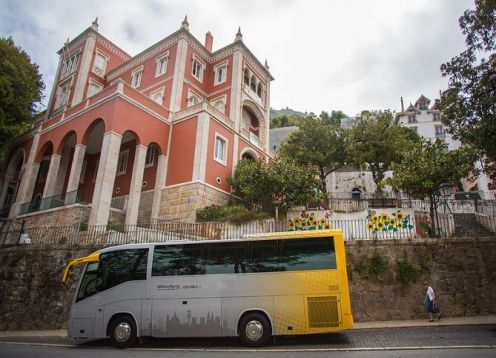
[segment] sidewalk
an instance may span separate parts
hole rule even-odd
[[[453,317],[442,318],[433,322],[429,322],[427,318],[423,320],[395,321],[356,322],[354,325],[353,330],[381,328],[419,327],[424,326],[440,326],[465,325],[496,324],[496,315],[492,315],[488,316]],[[67,330],[34,330],[10,331],[6,331],[0,331],[0,338],[7,337],[67,337]]]
[[[387,328],[413,327],[432,326],[440,326],[463,325],[495,324],[496,324],[496,315],[489,315],[487,316],[479,316],[457,317],[443,317],[439,320],[435,319],[433,322],[429,322],[427,317],[423,320],[388,321],[355,322],[353,329]]]

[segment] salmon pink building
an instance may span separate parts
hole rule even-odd
[[[211,204],[228,202],[232,190],[226,179],[240,160],[250,158],[268,158],[270,76],[267,64],[262,65],[245,45],[239,30],[234,42],[213,52],[213,36],[207,32],[204,44],[191,35],[186,17],[179,30],[135,56],[131,56],[98,32],[98,21],[59,50],[60,60],[46,112],[29,135],[23,138],[6,160],[0,185],[0,205],[10,218],[51,218],[65,214],[73,208],[83,208],[89,225],[106,225],[110,219],[134,225],[140,217],[193,220],[196,209]]]

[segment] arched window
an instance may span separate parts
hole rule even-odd
[[[246,68],[245,67],[244,74],[244,83],[247,85],[249,85],[250,78],[249,74],[249,70]]]
[[[226,106],[223,100],[219,100],[215,102],[214,107],[219,111],[224,114],[225,114],[225,108]]]
[[[251,78],[250,88],[251,88],[253,92],[256,92],[256,78],[253,74]]]
[[[258,97],[260,97],[261,99],[262,95],[262,86],[261,82],[259,82],[257,88],[257,93]]]

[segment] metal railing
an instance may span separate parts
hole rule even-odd
[[[21,204],[19,211],[19,215],[29,214],[35,212],[73,204],[81,202],[84,195],[84,189],[78,189],[78,190],[44,198],[30,202]]]
[[[111,200],[111,207],[117,209],[123,210],[126,208],[127,200],[128,196],[127,195],[123,195],[125,196],[113,197]]]

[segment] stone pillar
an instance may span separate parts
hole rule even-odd
[[[0,207],[4,205],[5,200],[8,188],[10,182],[13,178],[13,176],[11,175],[6,174],[4,177],[4,179],[2,187],[0,193]]]
[[[64,187],[65,180],[68,168],[70,157],[70,153],[71,149],[66,147],[62,155],[59,169],[56,180],[55,185],[54,195],[58,195],[62,194]]]
[[[115,179],[122,136],[112,132],[108,132],[104,134],[97,175],[93,194],[91,212],[90,211],[89,225],[107,225],[108,221],[114,183]]]
[[[186,63],[186,59],[188,48],[188,44],[186,35],[181,35],[177,44],[176,60],[174,66],[174,73],[171,94],[170,104],[169,108],[171,112],[175,112],[181,109],[182,94],[183,84],[185,76]]]
[[[14,205],[12,205],[9,215],[9,218],[12,218],[18,215],[19,211],[20,205],[24,203],[30,202],[32,197],[40,165],[40,163],[33,163],[27,166],[22,177],[16,201]]]
[[[88,74],[90,71],[91,61],[93,57],[96,41],[95,35],[90,34],[86,40],[84,50],[80,59],[79,73],[77,77],[76,83],[74,85],[74,91],[72,101],[72,107],[82,101],[84,94],[84,90],[86,86],[88,79]]]
[[[231,95],[230,104],[230,113],[229,117],[233,120],[235,132],[239,132],[241,127],[240,123],[242,119],[242,97],[243,75],[243,57],[240,49],[236,48],[233,54],[232,79]]]
[[[234,134],[233,147],[233,157],[232,172],[233,177],[234,175],[235,169],[239,161],[239,150],[238,152],[239,144],[239,134],[235,132]]]
[[[206,166],[207,160],[208,142],[209,128],[210,118],[207,112],[201,112],[198,116],[197,124],[196,137],[192,181],[200,181],[205,182]]]
[[[136,147],[131,180],[126,213],[125,225],[136,225],[138,216],[141,194],[146,156],[147,151],[147,147],[141,145],[137,145]]]
[[[67,195],[67,194],[78,190],[81,173],[82,168],[85,154],[86,146],[82,144],[77,144],[74,148],[72,163],[69,176],[68,183],[66,191],[66,203],[67,205],[67,200],[72,199],[72,195],[70,199]]]
[[[167,161],[167,157],[164,155],[159,155],[158,158],[157,168],[155,181],[155,185],[153,197],[152,207],[151,218],[158,219],[159,215],[161,203],[162,190],[165,186]]]
[[[61,155],[57,154],[53,154],[50,159],[50,163],[49,168],[47,175],[43,193],[42,197],[44,198],[53,196],[55,192],[55,186],[57,178],[57,175],[59,171],[61,160]]]
[[[23,174],[20,178],[20,183],[15,202],[12,206],[9,214],[9,218],[12,218],[18,215],[19,209],[20,204],[30,201],[33,193],[35,181],[38,173],[39,167],[39,163],[34,163],[35,156],[37,151],[40,138],[40,132],[38,128],[33,137],[33,141],[31,147],[29,155],[26,162],[25,167]]]

